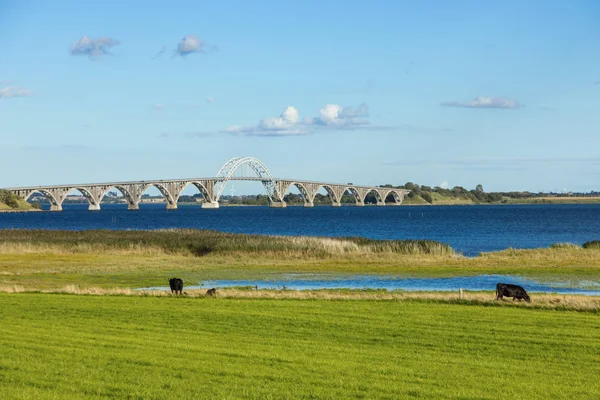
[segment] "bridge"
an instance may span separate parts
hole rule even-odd
[[[367,195],[373,194],[376,200],[376,204],[382,206],[386,205],[386,199],[391,198],[390,204],[400,205],[409,190],[401,189],[345,184],[328,183],[290,179],[276,179],[261,161],[252,157],[236,157],[228,161],[219,171],[216,177],[206,178],[180,179],[80,184],[8,188],[6,189],[27,201],[33,194],[40,194],[46,197],[50,203],[52,211],[61,211],[63,202],[72,191],[77,190],[86,198],[89,204],[89,210],[100,210],[100,204],[106,194],[113,189],[120,191],[127,202],[129,210],[137,210],[145,191],[151,187],[156,187],[165,199],[167,209],[176,209],[178,200],[185,188],[193,184],[203,196],[202,208],[217,208],[225,186],[229,181],[258,181],[262,182],[272,207],[280,208],[287,207],[283,197],[293,185],[298,189],[306,207],[312,207],[318,191],[324,188],[331,200],[333,206],[341,206],[342,197],[348,194],[354,197],[356,206],[364,206]]]

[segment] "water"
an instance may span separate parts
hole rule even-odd
[[[471,291],[494,290],[498,282],[516,284],[524,287],[529,293],[548,293],[569,294],[600,295],[600,284],[592,282],[581,284],[576,287],[570,287],[570,282],[552,283],[545,283],[516,276],[498,275],[484,275],[464,277],[440,278],[402,278],[386,276],[369,276],[365,275],[342,277],[330,277],[319,275],[299,275],[287,275],[278,280],[220,280],[200,282],[198,286],[186,286],[186,289],[198,289],[234,287],[249,287],[261,289],[276,289],[307,290],[330,289],[376,289],[414,291],[456,291],[460,288]],[[139,290],[169,290],[169,287],[152,287]]]
[[[581,244],[586,241],[600,239],[600,204],[574,205],[494,205],[458,206],[316,207],[309,209],[301,207],[289,207],[285,209],[274,209],[267,207],[223,207],[217,210],[203,210],[197,205],[182,205],[176,210],[165,210],[164,204],[142,204],[139,211],[128,211],[125,204],[104,204],[101,211],[89,212],[86,204],[66,204],[61,212],[0,213],[0,229],[14,228],[79,230],[90,229],[104,229],[115,230],[138,229],[194,228],[253,234],[328,236],[362,236],[374,239],[431,239],[450,244],[453,248],[467,255],[510,248],[530,248],[547,247],[554,243],[565,242]]]

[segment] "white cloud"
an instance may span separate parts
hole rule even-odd
[[[153,107],[155,110],[161,110],[165,108],[166,107],[162,104],[154,104]]]
[[[104,55],[110,54],[109,49],[119,44],[117,40],[108,37],[92,38],[84,36],[72,45],[69,51],[71,55],[80,55],[87,56],[91,58],[95,58]]]
[[[486,108],[509,109],[516,109],[522,106],[516,101],[510,99],[500,98],[496,98],[479,96],[471,101],[465,102],[458,102],[454,101],[450,102],[445,102],[441,103],[442,106],[449,107],[476,108]]]
[[[314,118],[311,122],[317,125],[325,126],[330,128],[347,129],[355,129],[359,128],[372,127],[367,119],[368,115],[368,106],[364,103],[357,108],[349,107],[342,108],[340,105],[334,104],[328,104],[319,110],[319,117]]]
[[[211,96],[209,96],[206,100],[206,102],[210,104],[214,103],[214,98]]]
[[[33,95],[32,94],[32,92],[27,89],[19,87],[13,86],[8,86],[10,87],[0,88],[0,99],[3,98],[24,97]]]
[[[258,125],[244,127],[239,125],[231,126],[225,129],[224,132],[234,134],[242,134],[252,136],[279,136],[300,135],[308,133],[307,128],[303,122],[301,124],[298,110],[292,106],[288,106],[279,117],[269,117],[260,121]]]
[[[448,181],[444,181],[439,184],[439,187],[444,189],[448,189],[450,186]]]
[[[203,48],[205,47],[205,42],[196,36],[194,35],[186,35],[178,44],[176,52],[180,56],[184,57],[193,53],[204,52]]]
[[[358,108],[349,107],[345,107],[335,104],[328,104],[319,109],[319,116],[314,118],[307,116],[301,118],[298,110],[294,107],[290,106],[285,109],[279,117],[270,117],[262,119],[257,125],[247,126],[236,125],[226,128],[223,132],[234,134],[242,134],[252,136],[283,136],[302,135],[312,133],[318,130],[330,129],[345,130],[355,130],[360,129],[371,130],[390,129],[387,127],[371,125],[367,118],[368,114],[368,106],[362,103]]]

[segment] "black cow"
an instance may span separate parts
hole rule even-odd
[[[172,293],[175,292],[175,294],[182,294],[183,286],[183,280],[179,278],[170,278],[169,281],[170,288]]]
[[[208,296],[216,297],[216,288],[212,288],[208,290],[207,289],[206,296]]]
[[[504,296],[513,298],[513,302],[517,298],[519,301],[524,300],[530,302],[530,298],[525,289],[520,286],[511,284],[498,283],[496,286],[496,290],[497,300],[503,299],[503,295]]]

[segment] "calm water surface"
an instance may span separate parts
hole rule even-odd
[[[512,248],[527,248],[546,247],[554,243],[565,242],[581,244],[587,241],[600,239],[600,204],[584,205],[508,205],[448,206],[327,207],[272,209],[268,207],[225,207],[215,210],[203,210],[197,205],[182,205],[176,210],[166,211],[164,204],[142,204],[140,211],[128,211],[125,205],[102,205],[102,211],[89,212],[84,204],[67,204],[61,212],[0,213],[0,229],[18,228],[82,230],[87,229],[107,229],[111,230],[185,228],[209,229],[236,233],[323,236],[361,236],[376,239],[431,239],[450,244],[453,248],[467,255],[475,255],[482,252]]]
[[[357,275],[341,277],[309,274],[285,275],[277,280],[224,280],[204,281],[192,286],[186,286],[186,289],[218,288],[231,287],[256,287],[260,289],[276,289],[307,290],[330,289],[373,289],[419,291],[456,291],[460,288],[473,291],[494,290],[498,282],[517,284],[524,287],[528,292],[537,293],[546,293],[600,295],[600,282],[579,282],[575,285],[569,281],[546,283],[516,276],[500,275],[484,275],[465,277],[437,278],[404,278],[385,276],[379,276]],[[170,290],[166,287],[143,288],[139,290]]]

